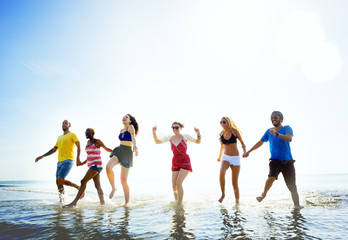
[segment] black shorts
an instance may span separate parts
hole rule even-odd
[[[274,177],[277,179],[280,172],[282,173],[286,184],[290,192],[292,192],[297,191],[296,182],[295,171],[294,164],[295,160],[289,161],[282,161],[274,159],[269,160],[269,173],[268,177]]]

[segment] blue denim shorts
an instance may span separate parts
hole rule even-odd
[[[61,162],[58,162],[57,165],[56,178],[61,178],[65,179],[66,175],[67,176],[71,169],[73,165],[73,160],[69,159],[66,160]]]
[[[100,173],[101,172],[103,168],[98,168],[98,167],[94,165],[89,168],[96,171],[98,171]]]

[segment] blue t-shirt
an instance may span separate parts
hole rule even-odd
[[[265,133],[261,139],[261,141],[266,142],[270,141],[270,149],[271,155],[270,159],[275,159],[283,161],[288,161],[293,160],[291,153],[290,144],[289,142],[283,140],[278,137],[275,136],[270,133],[269,128]],[[284,134],[291,133],[293,136],[293,131],[291,127],[287,125],[283,127],[278,131],[276,131],[280,134]]]

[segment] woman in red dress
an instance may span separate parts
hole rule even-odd
[[[187,141],[193,142],[199,144],[201,141],[201,137],[200,132],[198,128],[193,128],[197,135],[197,140],[191,136],[186,134],[182,135],[180,132],[184,125],[179,122],[174,122],[172,125],[174,135],[162,139],[158,139],[156,132],[157,130],[157,126],[153,126],[153,137],[156,144],[164,143],[170,141],[172,150],[174,155],[172,161],[172,185],[175,199],[180,205],[182,202],[184,193],[182,184],[189,172],[192,172],[192,169],[189,155],[186,153],[187,149]]]

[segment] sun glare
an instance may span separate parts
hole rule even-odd
[[[306,79],[314,82],[321,83],[333,80],[341,71],[342,63],[338,48],[332,43],[325,42],[325,33],[318,19],[317,15],[303,11],[295,11],[289,18],[279,31],[276,40],[276,50],[280,59],[290,64],[300,64],[301,69]]]
[[[303,60],[300,65],[305,77],[309,80],[314,81],[312,82],[322,83],[333,80],[337,76],[341,70],[343,63],[339,55],[338,48],[333,44],[327,43],[323,43],[316,48],[312,50],[312,52],[306,56]]]

